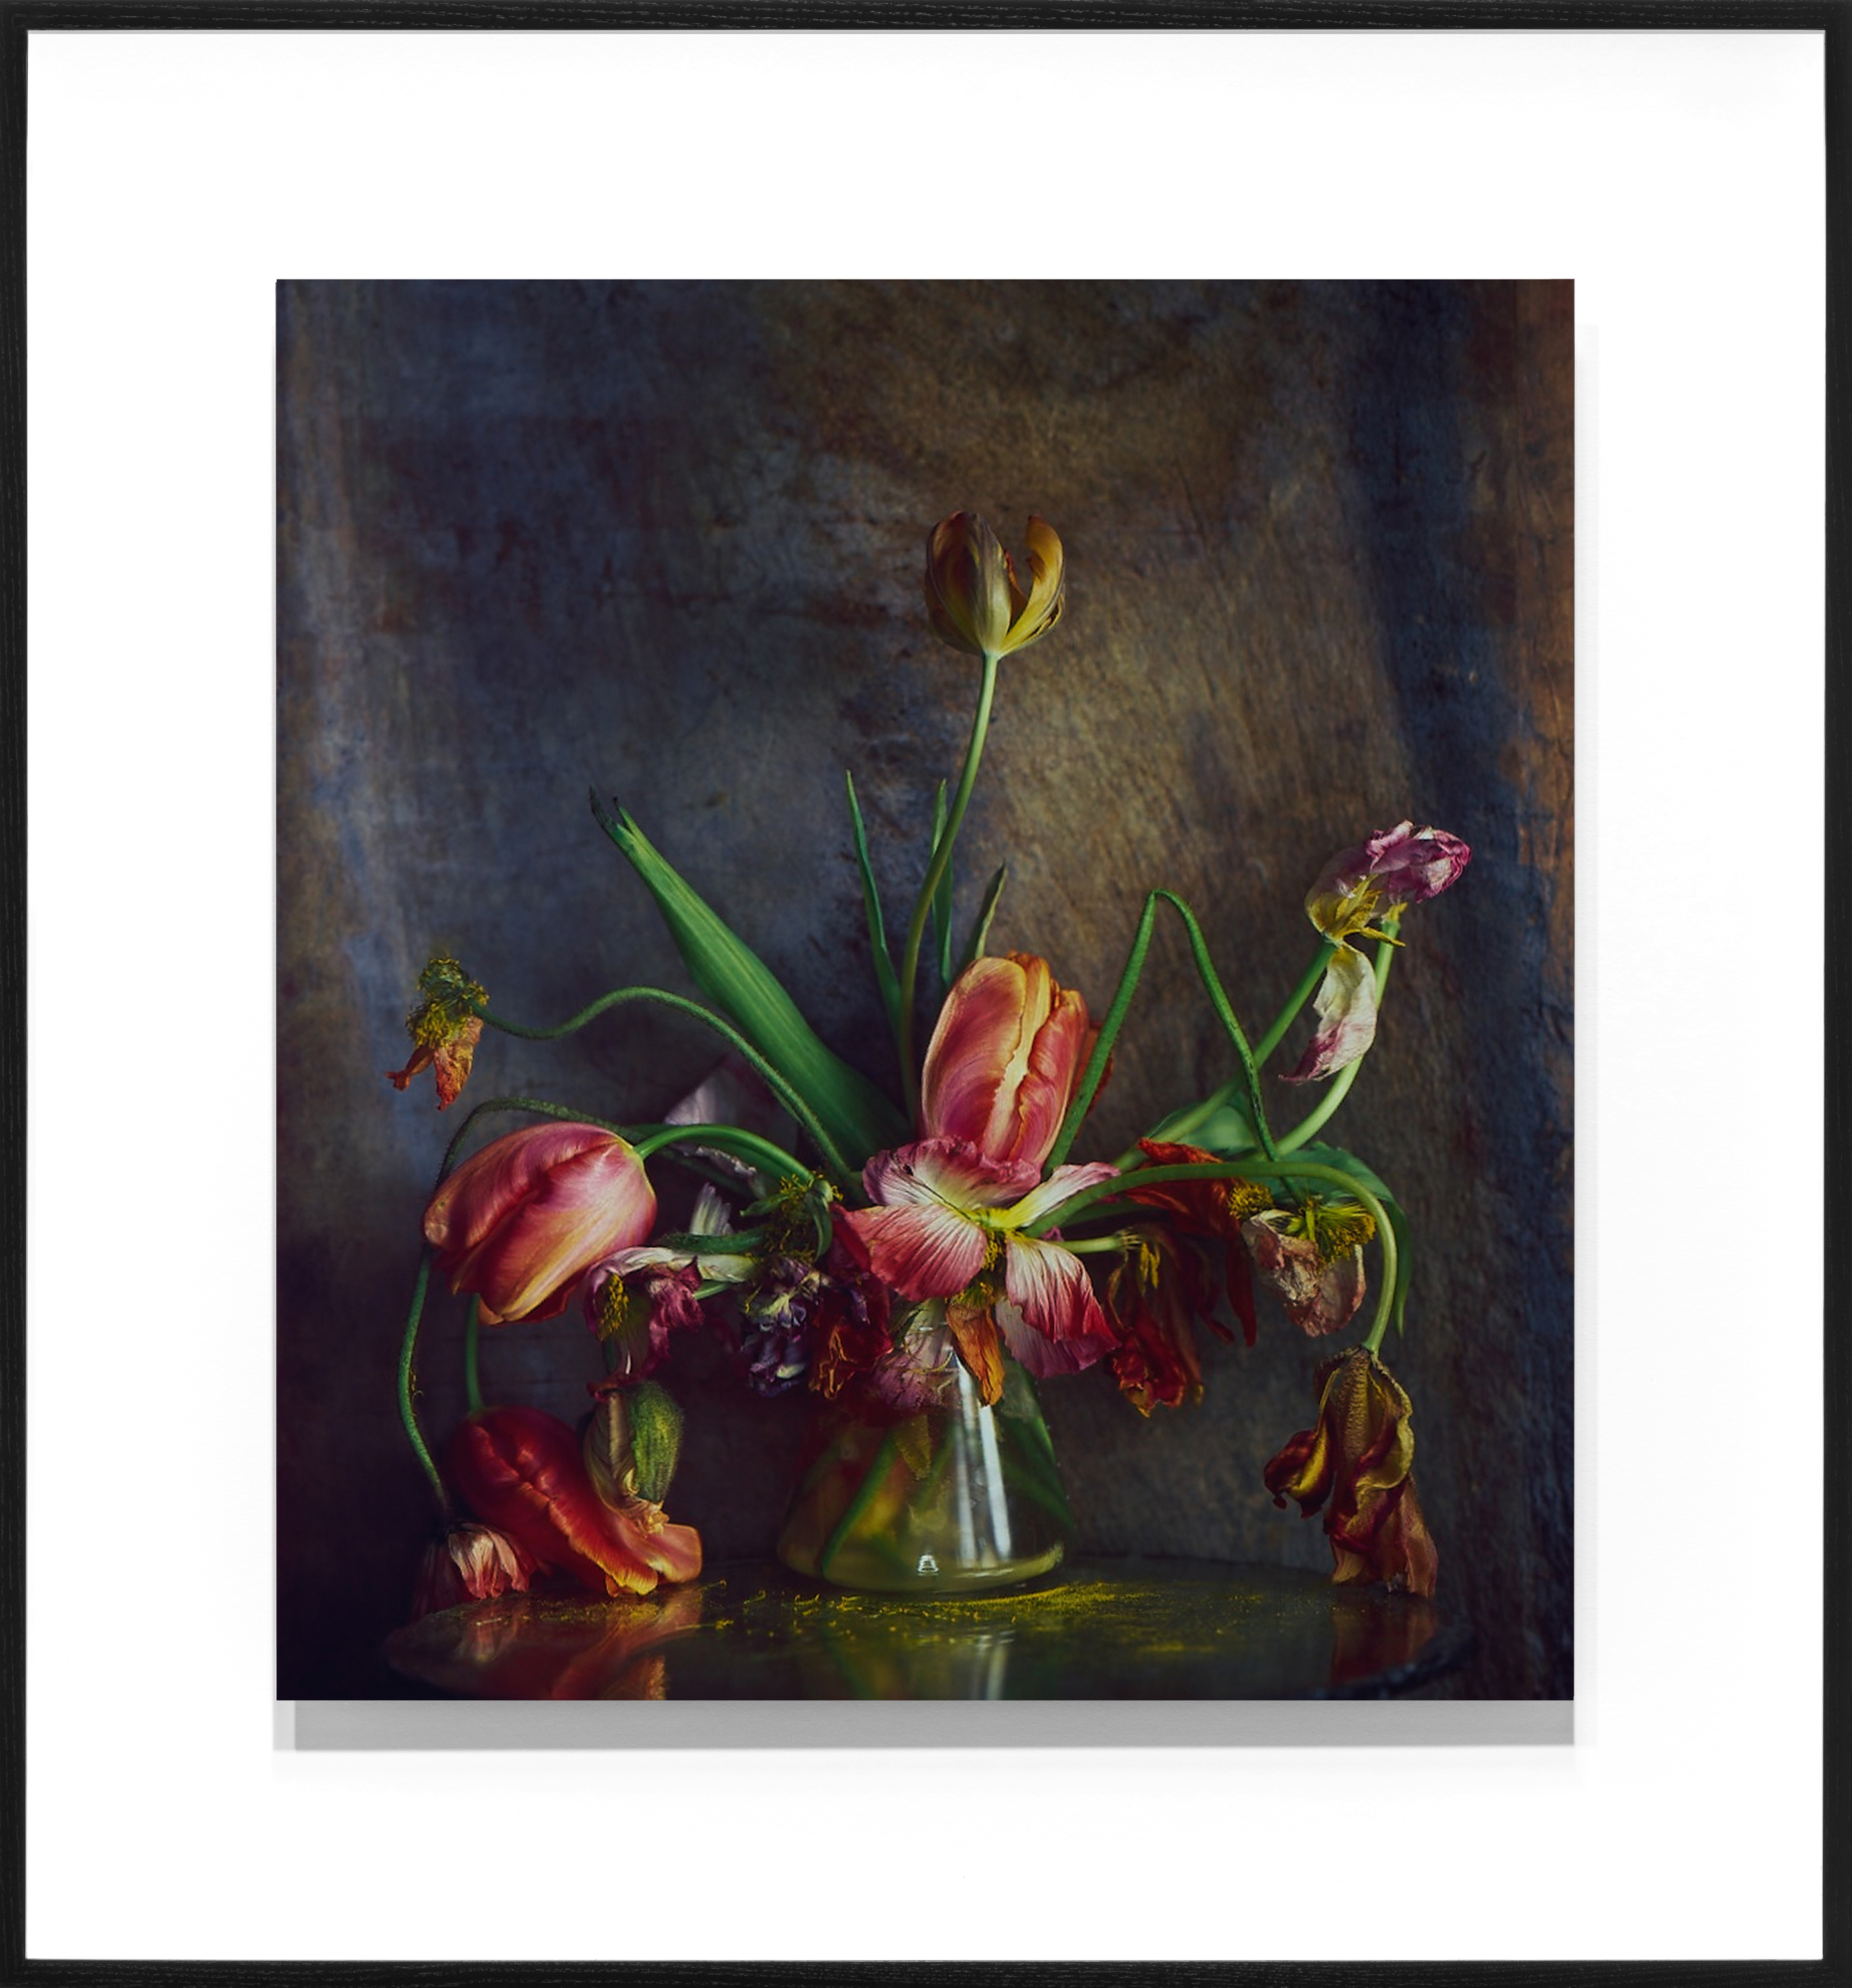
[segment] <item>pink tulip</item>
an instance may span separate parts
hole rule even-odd
[[[1083,996],[1056,984],[1046,961],[1030,955],[979,958],[959,979],[947,996],[925,1056],[921,1097],[922,1136],[965,1141],[987,1160],[1039,1170],[1055,1141],[1097,1037]]]
[[[564,1310],[578,1281],[593,1264],[642,1242],[654,1222],[656,1202],[640,1160],[623,1138],[583,1123],[553,1123],[506,1134],[476,1153],[443,1183],[424,1214],[424,1230],[451,1291],[478,1293],[485,1323],[549,1317]]]

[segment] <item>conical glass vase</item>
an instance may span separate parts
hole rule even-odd
[[[869,1396],[820,1405],[776,1550],[793,1570],[846,1588],[894,1593],[968,1592],[1029,1581],[1057,1566],[1070,1543],[1074,1526],[1044,1421],[1029,1375],[1006,1359],[1002,1394],[994,1408],[984,1405],[970,1374],[955,1361],[941,1402],[911,1415],[895,1413]]]

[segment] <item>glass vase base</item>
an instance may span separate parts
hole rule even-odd
[[[837,1404],[823,1409],[776,1548],[778,1557],[792,1571],[837,1587],[888,1594],[949,1594],[1022,1585],[1058,1567],[1073,1535],[1073,1523],[1039,1406],[1028,1377],[1008,1362],[1001,1398],[994,1407],[984,1405],[961,1365],[952,1370],[945,1401],[909,1416],[865,1418]]]

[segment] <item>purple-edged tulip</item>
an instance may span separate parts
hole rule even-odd
[[[1312,1232],[1306,1232],[1308,1217],[1285,1210],[1266,1210],[1243,1221],[1241,1231],[1259,1276],[1279,1294],[1290,1320],[1310,1337],[1325,1336],[1347,1325],[1360,1307],[1367,1291],[1363,1244],[1374,1232],[1374,1224],[1360,1209],[1350,1212],[1347,1209],[1333,1213],[1318,1207],[1310,1218]]]
[[[930,535],[924,587],[930,622],[935,635],[956,648],[995,659],[1022,649],[1056,625],[1064,603],[1064,561],[1060,539],[1045,520],[1031,515],[1024,532],[1030,584],[1026,592],[1019,582],[1015,563],[986,522],[973,512],[959,512],[938,523]]]
[[[1000,1342],[1033,1374],[1080,1371],[1111,1351],[1115,1339],[1080,1259],[1056,1242],[1022,1232],[1073,1195],[1117,1175],[1110,1163],[1061,1166],[1041,1181],[1038,1162],[990,1160],[968,1141],[935,1138],[874,1157],[864,1171],[863,1185],[874,1206],[836,1215],[836,1232],[855,1261],[904,1300],[944,1300],[948,1330],[987,1404],[999,1399],[1002,1384]]]
[[[1394,939],[1374,922],[1381,917],[1438,895],[1456,881],[1471,860],[1468,846],[1445,831],[1404,821],[1330,858],[1305,901],[1308,916],[1318,930],[1336,946],[1314,1002],[1319,1026],[1303,1058],[1286,1080],[1303,1082],[1327,1078],[1359,1059],[1373,1043],[1376,1025],[1376,986],[1371,965],[1350,942],[1355,938]]]
[[[1046,961],[1031,955],[980,958],[959,977],[945,1000],[924,1060],[920,1111],[925,1138],[967,1141],[986,1160],[1040,1166],[1053,1145],[1097,1038],[1083,997],[1056,984]]]
[[[477,1152],[442,1184],[424,1213],[424,1231],[451,1291],[477,1293],[485,1323],[549,1317],[564,1310],[580,1280],[590,1267],[641,1242],[654,1222],[656,1202],[641,1162],[626,1141],[600,1128],[577,1123],[553,1123],[508,1134]]]

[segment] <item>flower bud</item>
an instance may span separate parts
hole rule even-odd
[[[658,1506],[664,1501],[678,1462],[684,1419],[679,1407],[664,1388],[647,1381],[637,1387],[601,1386],[583,1438],[583,1449],[586,1469],[601,1500],[616,1508],[639,1497]]]

